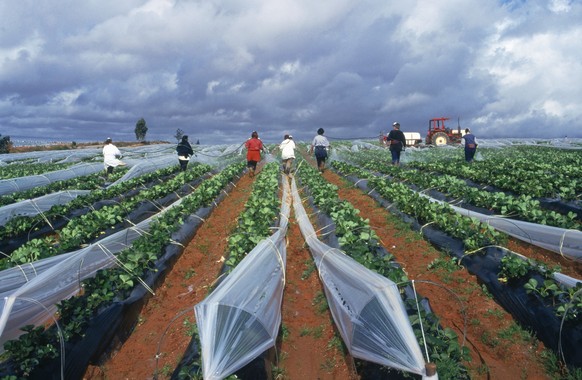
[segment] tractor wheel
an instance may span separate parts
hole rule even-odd
[[[442,132],[438,132],[432,136],[432,141],[434,145],[439,146],[445,145],[449,144],[450,140],[448,135],[446,133]]]

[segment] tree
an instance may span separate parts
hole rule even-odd
[[[135,131],[136,139],[139,141],[144,141],[145,139],[148,128],[144,119],[145,118],[140,118],[137,122],[135,127]]]
[[[179,142],[184,135],[184,131],[178,128],[176,132],[175,137]]]
[[[1,133],[0,135],[0,154],[2,154],[9,153],[12,146],[12,143],[9,136],[6,136],[2,137]]]

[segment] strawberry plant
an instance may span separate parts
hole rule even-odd
[[[228,241],[228,257],[225,263],[226,266],[233,268],[262,240],[269,236],[272,228],[277,218],[280,207],[280,201],[278,192],[279,186],[278,187],[279,168],[275,162],[265,165],[255,180],[252,193],[245,205],[245,209],[239,217],[237,228],[230,235]]]

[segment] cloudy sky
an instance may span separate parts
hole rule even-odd
[[[59,141],[102,140],[108,136],[118,140],[135,140],[134,128],[139,117],[147,120],[147,140],[162,139],[173,141],[178,128],[206,145],[242,141],[255,129],[266,142],[279,142],[285,132],[298,139],[310,140],[321,126],[329,138],[373,138],[399,120],[404,131],[425,132],[430,117],[450,116],[452,126],[470,127],[478,137],[582,137],[582,0],[197,0],[0,0],[0,135],[55,139]]]

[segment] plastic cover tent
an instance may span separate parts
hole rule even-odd
[[[529,243],[560,254],[579,262],[582,262],[582,231],[566,229],[507,218],[482,214],[455,206],[451,206],[454,210],[462,215],[475,218],[484,223],[488,224],[497,230]]]
[[[350,353],[354,357],[420,375],[427,379],[438,379],[437,373],[429,377],[426,373],[426,363],[412,328],[398,288],[394,282],[366,268],[337,249],[328,246],[317,239],[315,231],[308,218],[298,193],[295,181],[292,180],[292,194],[295,214],[302,232],[313,256],[325,289],[326,297],[335,322]]]
[[[178,159],[175,144],[160,144],[150,146],[134,148],[126,151],[122,151],[123,155],[122,160],[132,167],[137,166],[141,164],[154,166],[159,165],[154,170],[173,165],[178,165]],[[220,168],[226,167],[235,160],[241,159],[232,145],[219,146],[205,146],[193,145],[194,155],[190,159],[191,162],[197,162],[214,166]],[[130,174],[131,170],[119,181],[131,178],[137,174]],[[225,159],[229,156],[232,156],[232,160]],[[138,170],[143,171],[145,166]]]
[[[44,151],[38,151],[4,154],[0,155],[0,166],[14,162],[26,160],[36,160],[37,163],[64,162],[70,162],[79,161],[85,158],[102,154],[100,149],[80,149],[78,150],[66,150]]]
[[[69,202],[79,196],[85,195],[91,192],[90,190],[70,190],[66,191],[61,191],[36,198],[22,201],[0,207],[0,226],[5,225],[11,218],[18,216],[33,216],[51,209],[55,205],[61,205]]]
[[[225,167],[236,161],[239,161],[242,153],[240,148],[242,144],[232,144],[230,145],[219,145],[207,146],[193,145],[195,156],[191,157],[191,161],[195,161],[201,163],[208,164],[220,169]]]
[[[0,180],[0,195],[4,195],[27,190],[41,186],[45,186],[57,181],[62,181],[99,172],[103,170],[103,163],[99,163],[87,164],[83,163],[69,167],[69,168],[46,173],[42,175],[36,175]]]
[[[145,159],[122,159],[130,168],[123,176],[116,181],[110,184],[108,187],[118,184],[154,171],[172,166],[178,166],[178,161],[177,156],[173,156],[166,153],[165,155],[157,156]]]
[[[285,271],[286,255],[285,238],[290,210],[289,184],[284,179],[283,200],[279,230],[270,237],[260,242],[233,270],[207,298],[195,306],[195,311],[201,344],[203,378],[207,380],[224,378],[237,371],[275,344],[281,320],[281,306],[285,281]]]
[[[478,219],[480,222],[485,223],[497,230],[529,243],[560,254],[576,261],[582,262],[582,231],[549,226],[523,221],[491,215],[483,214],[456,206],[450,205],[456,212],[464,216]],[[443,201],[437,200],[426,195],[422,194],[424,196],[435,202],[444,203]]]
[[[148,232],[151,222],[171,208],[181,204],[182,200],[178,200],[159,213],[139,223],[133,227],[120,231],[82,249],[5,270],[0,273],[0,353],[3,352],[3,346],[6,341],[14,339],[22,334],[20,327],[29,324],[40,325],[51,319],[56,310],[57,303],[78,293],[82,281],[87,278],[94,277],[98,270],[118,265],[115,255],[130,246],[135,240]]]

